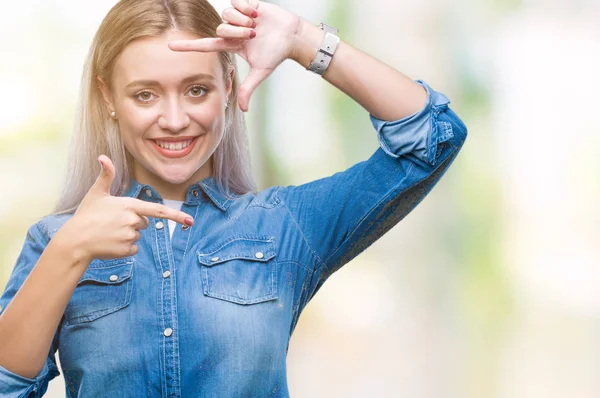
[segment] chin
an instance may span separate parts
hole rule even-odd
[[[193,171],[188,172],[190,173],[181,174],[177,173],[178,174],[160,175],[159,175],[163,181],[176,185],[182,184],[189,180],[193,175]]]
[[[162,181],[172,184],[180,184],[184,183],[190,179],[194,174],[197,170],[193,169],[190,165],[186,166],[169,167],[169,165],[154,170],[150,169],[152,173],[159,177]]]

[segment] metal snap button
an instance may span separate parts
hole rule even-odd
[[[160,230],[161,229],[164,227],[164,223],[159,221],[159,222],[156,223],[156,229]]]
[[[182,230],[188,230],[189,228],[189,226],[185,224],[182,225]]]
[[[146,196],[151,197],[152,197],[152,191],[150,189],[146,189],[145,192]]]
[[[118,280],[119,279],[117,275],[111,275],[109,279],[111,280],[109,281],[113,281],[113,282]]]
[[[171,336],[173,332],[172,328],[166,328],[163,333],[167,337]]]
[[[170,276],[171,272],[168,270],[162,273],[163,277],[164,278],[168,278]]]
[[[199,193],[197,189],[193,189],[195,190],[192,190],[192,194],[194,197],[198,197],[199,195]]]
[[[214,257],[210,259],[212,260],[210,261],[213,261],[214,262],[219,260],[219,257]]]
[[[264,255],[262,252],[256,252],[255,255],[256,258],[261,259],[265,256]]]

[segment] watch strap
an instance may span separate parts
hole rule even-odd
[[[314,59],[307,69],[310,71],[322,76],[327,69],[338,46],[340,39],[338,36],[339,29],[321,22],[320,27],[325,33],[321,45]]]

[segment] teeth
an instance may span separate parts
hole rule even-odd
[[[180,150],[185,148],[191,144],[192,140],[187,140],[189,141],[177,142],[177,143],[161,141],[155,141],[160,147],[165,149],[172,150]]]

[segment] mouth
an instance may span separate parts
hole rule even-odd
[[[153,146],[159,154],[165,157],[170,158],[181,158],[186,156],[191,153],[194,147],[200,136],[197,136],[192,139],[174,142],[173,141],[151,140]]]

